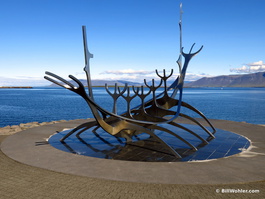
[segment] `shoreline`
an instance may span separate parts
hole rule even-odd
[[[18,125],[9,125],[2,127],[0,127],[0,136],[3,135],[12,135],[20,131],[22,131],[30,128],[42,126],[52,124],[58,123],[67,122],[67,120],[57,120],[59,121],[43,122],[36,122],[22,123]],[[265,124],[253,124],[260,126],[265,127]],[[245,123],[247,122],[243,122],[241,123]],[[249,124],[251,124],[250,122]]]
[[[42,126],[52,124],[64,122],[67,122],[67,120],[57,120],[59,121],[44,122],[40,122],[42,123],[36,122],[22,123],[18,125],[8,125],[4,127],[0,127],[0,136],[3,135],[12,135],[20,131],[22,131],[30,128]]]

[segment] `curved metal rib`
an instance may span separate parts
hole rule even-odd
[[[181,104],[183,106],[195,112],[201,116],[209,125],[211,127],[213,131],[212,133],[211,133],[214,138],[214,135],[212,134],[216,133],[216,129],[214,127],[204,114],[194,107],[189,104],[182,101]]]
[[[215,136],[206,128],[198,121],[195,119],[185,114],[181,113],[180,112],[180,117],[182,117],[190,120],[195,123],[199,126],[207,133],[208,133],[211,138],[215,138]]]
[[[80,125],[76,127],[62,138],[62,139],[59,140],[62,142],[64,142],[65,138],[66,139],[73,134],[79,130],[84,129],[80,132],[79,133],[79,134],[88,129],[92,127],[97,125],[98,124],[95,120],[94,122],[90,121],[91,122],[87,122]]]
[[[147,126],[149,127],[147,128],[154,129],[160,130],[172,135],[180,140],[189,146],[195,151],[197,151],[197,148],[189,142],[180,136],[174,133],[168,129],[164,128],[160,126],[154,125],[150,126],[151,127]]]

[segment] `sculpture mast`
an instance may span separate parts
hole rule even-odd
[[[179,57],[177,62],[179,66],[181,72],[182,66],[182,13],[183,15],[182,7],[182,3],[180,3],[180,18],[179,23],[180,37],[180,52]]]
[[[179,51],[180,49],[178,60],[176,61],[178,65],[179,69],[179,75],[177,79],[173,82],[169,88],[170,89],[174,89],[173,93],[171,94],[171,98],[175,98],[176,95],[178,91],[177,87],[182,70],[182,47],[183,49],[182,44],[182,13],[183,15],[182,7],[182,3],[180,3],[180,15],[179,24],[179,28],[180,34],[179,32],[180,38],[179,36],[180,43],[180,47]]]
[[[82,26],[83,40],[84,47],[85,61],[85,65],[84,70],[86,74],[87,78],[88,93],[90,98],[92,98],[93,101],[93,94],[91,81],[90,68],[90,62],[89,64],[90,58],[93,58],[93,54],[90,53],[87,46],[86,29],[86,27],[84,26]]]

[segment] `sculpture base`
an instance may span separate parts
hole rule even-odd
[[[265,173],[264,169],[265,157],[265,151],[264,146],[265,142],[264,135],[264,127],[262,126],[238,122],[219,120],[210,120],[218,130],[216,136],[221,133],[220,129],[225,131],[237,133],[251,140],[251,145],[247,150],[237,154],[217,159],[210,159],[202,161],[178,162],[154,162],[132,161],[124,161],[91,157],[82,155],[78,155],[62,151],[55,148],[47,142],[48,138],[56,132],[60,132],[67,128],[71,129],[89,120],[74,120],[65,122],[28,129],[7,137],[1,144],[1,149],[4,154],[18,162],[37,167],[63,173],[88,177],[131,182],[144,183],[171,184],[220,184],[243,183],[264,180]],[[216,140],[211,141],[209,147]],[[199,152],[206,148],[199,149]],[[179,121],[177,123],[185,123]]]
[[[180,129],[174,128],[170,129],[194,145],[199,150],[195,152],[186,144],[177,138],[167,133],[160,131],[155,131],[155,133],[180,154],[182,158],[177,158],[159,142],[145,133],[134,136],[132,142],[126,143],[126,140],[122,138],[117,138],[107,133],[103,129],[98,129],[95,133],[90,129],[83,132],[80,136],[80,138],[76,137],[75,134],[65,140],[65,142],[60,142],[60,139],[71,130],[67,130],[57,133],[50,137],[49,142],[52,146],[60,150],[76,154],[98,158],[132,161],[155,162],[167,162],[190,161],[198,161],[215,159],[230,156],[241,152],[250,146],[249,140],[242,136],[231,132],[220,129],[219,128],[215,134],[216,139],[208,140],[209,144],[203,144],[201,140],[191,134]],[[209,138],[209,135],[199,127],[191,124],[181,124],[195,132],[205,139]]]

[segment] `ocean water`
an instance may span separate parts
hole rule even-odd
[[[61,88],[36,88],[30,89],[0,89],[0,128],[9,125],[17,125],[21,123],[35,122],[45,122],[57,120],[69,120],[93,117],[85,101],[78,95],[68,90]],[[232,121],[245,122],[256,124],[265,124],[265,88],[184,88],[183,100],[195,107],[205,114],[207,118],[213,119],[232,120]],[[110,111],[112,110],[112,100],[105,90],[105,88],[93,88],[94,96],[98,104]],[[119,100],[118,105],[118,112],[120,113],[126,110],[126,104],[124,100]],[[183,108],[182,112],[196,117],[196,115]],[[139,100],[136,99],[132,101],[132,107],[133,107],[139,104]]]

